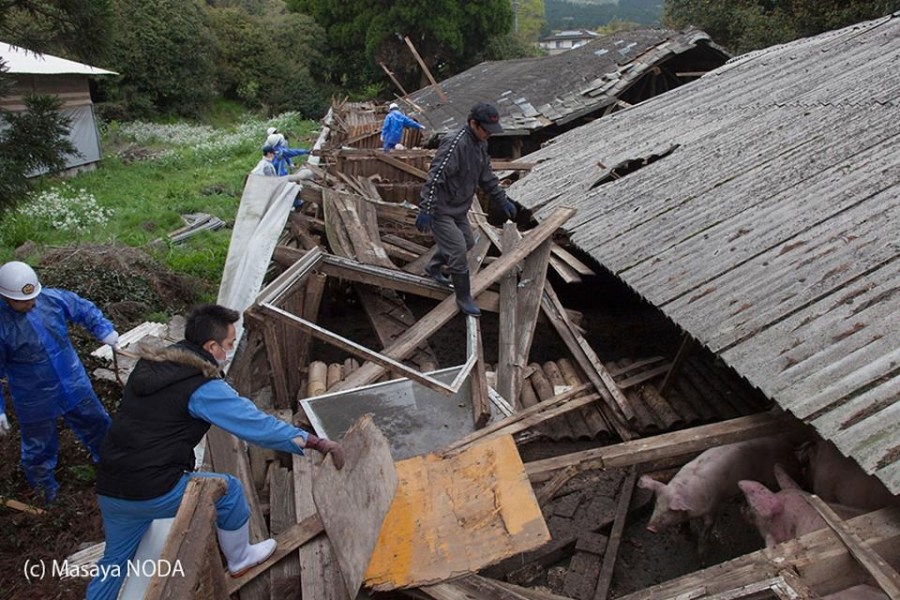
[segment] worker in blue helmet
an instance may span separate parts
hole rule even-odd
[[[87,447],[96,463],[101,443],[109,427],[110,418],[98,398],[68,336],[68,324],[80,324],[102,343],[114,346],[118,343],[118,335],[112,324],[94,304],[69,291],[42,287],[33,269],[23,262],[11,261],[0,267],[0,371],[5,376],[20,428],[21,440],[21,464],[29,485],[43,494],[47,504],[56,498],[59,487],[55,477],[58,448],[57,418],[62,416],[66,423]],[[0,400],[0,436],[9,432],[9,422]]]

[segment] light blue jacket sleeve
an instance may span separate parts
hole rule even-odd
[[[283,148],[279,151],[284,158],[292,158],[298,156],[308,155],[309,151],[305,149],[297,148]]]
[[[404,127],[414,128],[419,129],[424,129],[423,125],[411,118],[405,115],[402,115],[403,119],[403,123]]]
[[[299,454],[304,453],[292,440],[297,437],[307,439],[308,433],[260,410],[249,400],[238,395],[236,391],[223,380],[218,379],[207,382],[195,390],[189,399],[188,409],[191,416],[212,423],[242,439],[262,447]]]

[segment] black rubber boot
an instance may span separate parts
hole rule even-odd
[[[467,270],[466,272],[460,274],[456,273],[451,274],[456,296],[456,301],[462,312],[468,315],[476,316],[480,316],[481,312],[471,295],[469,274]]]
[[[452,285],[451,279],[444,275],[439,266],[433,270],[430,266],[426,266],[425,271],[426,275],[430,277],[440,284],[444,286],[451,287]]]

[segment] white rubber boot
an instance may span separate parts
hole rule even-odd
[[[222,551],[226,558],[228,569],[232,577],[238,577],[251,568],[267,560],[275,551],[277,544],[274,539],[268,539],[256,544],[249,544],[249,520],[237,530],[230,531],[217,528],[218,539]]]

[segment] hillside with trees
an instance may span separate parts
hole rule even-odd
[[[595,30],[610,24],[614,21],[627,22],[647,26],[656,26],[660,24],[663,12],[663,0],[620,0],[616,2],[595,3],[564,0],[545,0],[546,8],[546,20],[545,33],[569,29],[582,29]]]

